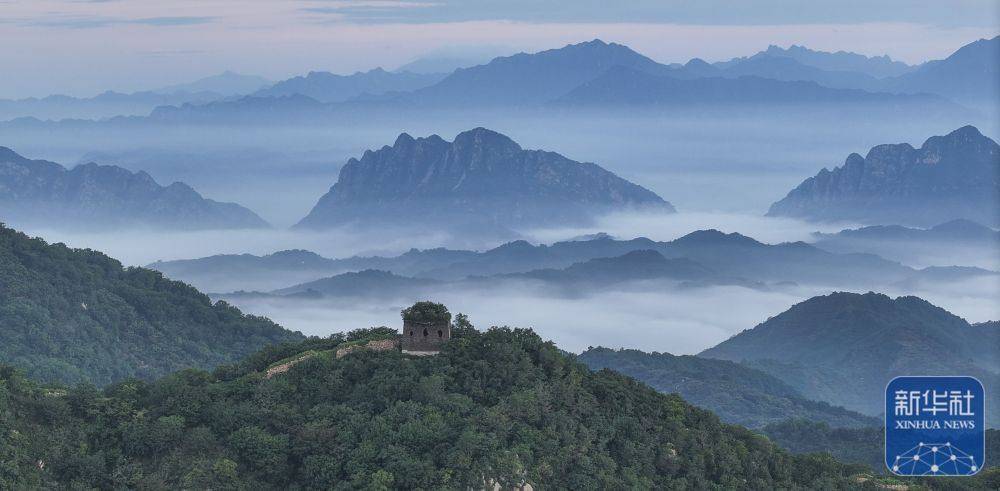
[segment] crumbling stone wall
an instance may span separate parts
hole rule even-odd
[[[356,351],[388,351],[398,349],[399,345],[399,341],[396,339],[384,339],[382,340],[374,340],[362,345],[354,345],[338,349],[335,355],[337,359],[339,359],[346,355]]]

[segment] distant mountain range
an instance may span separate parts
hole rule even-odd
[[[818,238],[817,244],[825,248],[835,246],[837,242],[864,241],[909,241],[913,240],[926,241],[938,241],[987,242],[1000,242],[1000,232],[970,220],[956,219],[926,229],[905,227],[898,225],[882,225],[868,226],[855,229],[846,229],[836,233],[813,233],[814,237]]]
[[[958,317],[917,297],[899,297],[894,299],[882,294],[835,293],[810,299],[699,354],[703,357],[742,362],[768,373],[786,382],[810,399],[825,401],[867,414],[878,415],[884,410],[884,392],[886,383],[897,375],[969,375],[978,377],[985,385],[991,398],[987,404],[993,408],[1000,400],[1000,333],[995,324],[972,325]],[[1000,422],[998,415],[989,415],[991,426],[997,427]]]
[[[865,157],[855,154],[850,155],[843,166],[831,170],[824,169],[815,176],[806,180],[781,200],[773,204],[768,212],[768,216],[786,216],[818,220],[840,220],[873,223],[929,226],[953,219],[967,219],[996,226],[1000,224],[1000,209],[996,206],[1000,191],[1000,146],[971,126],[965,126],[946,135],[931,137],[918,150],[906,143],[880,145],[872,148]]]
[[[623,179],[593,163],[576,162],[556,153],[537,150],[525,150],[508,137],[481,127],[458,134],[451,143],[437,136],[415,139],[404,133],[399,136],[393,146],[365,152],[361,159],[350,159],[342,168],[337,182],[296,227],[315,229],[351,224],[368,227],[391,224],[430,229],[444,229],[472,224],[522,227],[558,223],[585,223],[598,213],[617,210],[643,208],[674,212],[673,207],[653,192]]]
[[[943,60],[933,60],[918,66],[909,66],[885,57],[870,57],[844,52],[830,53],[820,52],[797,46],[784,49],[773,46],[752,56],[715,64],[708,67],[702,61],[694,72],[699,77],[714,76],[735,77],[749,75],[781,80],[812,81],[829,88],[849,88],[900,94],[936,94],[972,107],[1000,103],[1000,36],[989,39],[981,39],[964,46]],[[681,77],[690,70],[689,64],[675,68]]]
[[[233,362],[267,345],[304,339],[301,334],[286,330],[264,318],[244,315],[237,309],[224,303],[212,303],[209,298],[188,285],[164,279],[161,273],[141,268],[123,268],[119,262],[98,252],[87,249],[71,249],[62,244],[50,244],[0,225],[0,360],[18,367],[37,380],[48,382],[108,384],[132,377],[150,379],[178,370],[195,367],[210,369],[220,364]]]
[[[582,84],[594,79],[611,69],[621,67],[652,73],[664,73],[670,69],[620,44],[596,40],[530,54],[522,53],[510,56],[496,58],[486,64],[457,70],[436,84],[400,97],[407,102],[422,105],[499,105],[510,106],[542,104],[556,99]]]
[[[493,48],[480,53],[463,52],[447,53],[432,53],[418,58],[404,64],[394,70],[398,72],[408,72],[420,74],[430,74],[437,73],[448,74],[458,69],[485,64],[498,55],[504,55],[499,48]]]
[[[944,256],[949,262],[944,264],[963,265],[984,264],[995,269],[1000,259],[995,252],[1000,245],[1000,232],[970,220],[957,219],[928,228],[913,228],[896,225],[877,225],[845,230],[835,233],[814,233],[814,245],[828,251],[840,253],[871,253],[910,264],[926,262],[928,257],[933,258]]]
[[[419,74],[405,71],[389,72],[379,68],[365,72],[359,72],[349,75],[338,75],[327,72],[311,72],[305,75],[278,82],[271,86],[257,91],[253,95],[257,97],[276,97],[298,95],[303,95],[321,102],[343,102],[364,95],[382,95],[387,93],[411,91],[432,85],[443,79],[447,75],[441,73]]]
[[[484,287],[507,280],[535,281],[562,289],[571,288],[586,291],[618,283],[648,280],[670,281],[681,286],[734,285],[752,288],[765,288],[790,283],[833,285],[855,288],[881,288],[901,282],[938,277],[940,272],[934,269],[918,270],[869,254],[834,254],[805,243],[764,244],[746,236],[708,230],[694,232],[673,241],[659,242],[644,238],[617,240],[606,236],[535,246],[525,241],[515,241],[483,252],[444,249],[412,250],[395,257],[356,257],[341,259],[327,259],[307,251],[285,251],[266,256],[224,255],[188,260],[157,262],[148,266],[176,279],[188,282],[202,289],[217,292],[244,290],[299,292],[317,288],[309,282],[352,272],[372,271],[389,272],[399,277],[430,280],[421,286],[439,286],[441,282],[465,282],[468,287]],[[954,280],[981,277],[995,273],[974,268],[951,271]],[[373,273],[369,276],[373,281],[386,279]],[[404,283],[398,278],[390,278],[392,285]]]
[[[390,272],[371,269],[367,269],[357,272],[349,272],[296,285],[274,291],[272,295],[308,299],[316,299],[324,297],[343,298],[389,298],[417,294],[440,282],[435,280],[414,278],[397,275]],[[255,295],[256,291],[249,294]]]
[[[9,120],[17,118],[34,118],[44,120],[83,119],[101,119],[119,116],[145,116],[158,106],[180,106],[186,104],[203,104],[224,98],[248,94],[271,84],[265,78],[239,74],[227,71],[221,74],[200,79],[192,82],[173,85],[150,90],[127,93],[107,91],[92,97],[75,97],[63,95],[53,95],[41,98],[33,98],[0,100],[0,120]]]
[[[42,100],[0,101],[0,120],[21,117],[59,119],[68,117],[101,118],[117,115],[143,115],[160,106],[151,116],[151,121],[232,122],[277,122],[318,118],[329,121],[348,114],[369,117],[383,109],[391,113],[402,110],[453,110],[457,108],[536,108],[556,104],[564,107],[651,104],[662,106],[728,104],[824,104],[832,109],[844,104],[866,105],[892,112],[901,110],[961,115],[987,111],[1000,100],[1000,37],[970,43],[948,57],[912,67],[885,57],[871,57],[845,52],[828,53],[797,46],[784,49],[773,46],[755,55],[712,64],[696,58],[683,65],[663,65],[620,44],[595,40],[530,54],[521,53],[446,73],[389,72],[379,68],[347,75],[315,71],[262,88],[263,79],[227,73],[199,81],[136,94],[105,94],[91,100],[54,96]],[[949,101],[969,106],[972,112]]]
[[[921,107],[925,110],[942,111],[957,110],[956,106],[940,97],[922,94],[894,94],[870,92],[859,89],[833,89],[810,80],[785,81],[753,75],[742,75],[737,78],[715,77],[678,78],[670,75],[657,75],[624,67],[616,67],[575,88],[555,100],[553,104],[562,107],[627,107],[713,105],[717,106],[780,105],[805,105],[812,104],[831,105],[856,104],[877,105],[898,110],[906,106]]]
[[[196,93],[203,92],[214,93],[226,97],[250,94],[273,84],[273,82],[258,76],[241,74],[230,71],[226,71],[220,74],[203,78],[190,82],[172,85],[156,89],[151,92],[168,94],[181,92]]]
[[[344,273],[276,290],[267,295],[317,299],[325,297],[334,298],[379,298],[432,296],[435,289],[481,290],[509,285],[513,282],[531,282],[543,285],[549,294],[574,296],[600,291],[635,282],[656,282],[660,285],[690,288],[717,285],[731,285],[765,289],[764,283],[719,274],[687,258],[666,258],[658,252],[650,250],[636,250],[620,256],[595,258],[572,264],[564,268],[535,269],[526,272],[488,275],[473,275],[460,279],[445,280],[420,276],[414,277],[404,276],[387,271],[373,269]],[[244,291],[235,295],[225,295],[225,298],[247,297]]]
[[[43,120],[88,119],[96,120],[118,116],[146,116],[155,108],[161,106],[177,106],[187,104],[201,104],[217,100],[223,96],[213,92],[175,92],[165,93],[149,91],[131,93],[130,94],[108,91],[90,98],[81,98],[62,95],[54,95],[41,98],[32,98],[13,100],[0,100],[0,120],[12,120],[18,118],[30,118]]]
[[[833,52],[816,51],[803,46],[792,45],[787,48],[771,45],[767,49],[748,57],[735,58],[726,62],[714,63],[716,67],[723,69],[743,64],[756,59],[767,58],[787,58],[795,61],[802,65],[833,72],[851,72],[865,74],[875,78],[883,78],[897,76],[914,71],[917,67],[893,60],[887,55],[871,57],[850,52],[841,51]]]
[[[693,356],[677,356],[666,353],[646,353],[635,350],[615,350],[598,347],[583,352],[576,358],[594,370],[610,369],[636,379],[664,393],[676,393],[692,404],[712,411],[725,422],[758,429],[770,424],[796,418],[825,423],[833,427],[855,427],[878,426],[880,420],[841,408],[808,400],[790,386],[771,375],[739,363]]]
[[[948,57],[942,60],[929,61],[911,72],[886,80],[886,89],[897,92],[917,93],[922,92],[939,94],[971,107],[1000,104],[1000,45],[1000,35],[991,39],[981,39],[964,46]]]
[[[557,101],[563,105],[629,103],[688,104],[737,103],[845,103],[929,106],[949,110],[955,109],[929,94],[965,101],[994,97],[988,89],[996,85],[997,56],[989,57],[1000,43],[1000,38],[975,42],[961,49],[947,59],[914,67],[883,57],[869,57],[846,52],[826,53],[795,46],[785,49],[774,47],[752,56],[714,64],[695,59],[683,65],[664,65],[619,44],[595,40],[531,54],[524,53],[495,59],[483,65],[457,70],[436,84],[398,97],[398,102],[408,105],[439,107],[456,106],[522,106],[541,105]],[[949,72],[965,86],[937,79],[936,72]],[[697,79],[700,83],[682,82]]]
[[[8,222],[60,228],[98,229],[112,227],[142,227],[176,229],[227,229],[268,227],[267,223],[251,211],[236,204],[218,202],[204,198],[186,184],[176,182],[168,186],[160,186],[145,172],[132,172],[124,168],[90,163],[67,169],[54,162],[26,159],[8,148],[0,147],[0,218]]]

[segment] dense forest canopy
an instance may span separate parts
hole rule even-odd
[[[273,343],[303,339],[303,335],[283,329],[266,318],[242,314],[238,309],[223,302],[212,303],[208,296],[183,283],[165,279],[161,273],[143,268],[124,268],[121,263],[99,252],[87,249],[75,249],[30,237],[0,224],[0,327],[0,360],[23,369],[33,379],[45,382],[87,382],[102,385],[132,377],[150,380],[187,367],[208,368],[235,361]]]
[[[528,330],[500,328],[478,333],[461,317],[453,339],[438,357],[410,357],[397,352],[357,352],[339,359],[324,355],[340,345],[386,334],[380,331],[363,331],[266,348],[238,363],[209,372],[188,369],[152,382],[129,380],[99,390],[84,384],[68,390],[39,388],[9,368],[0,376],[0,433],[10,437],[0,440],[0,489],[25,487],[319,489],[405,489],[511,487],[527,483],[539,488],[600,489],[705,488],[734,489],[846,488],[858,484],[850,477],[862,468],[843,465],[828,457],[790,455],[754,432],[720,423],[716,416],[611,371],[592,372]],[[260,371],[276,362],[305,351],[318,354],[269,379]]]

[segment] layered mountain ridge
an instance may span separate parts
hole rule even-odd
[[[204,198],[188,185],[178,182],[162,187],[147,173],[130,171],[120,167],[87,163],[67,169],[57,163],[24,158],[8,148],[0,146],[0,202],[3,206],[0,218],[8,221],[48,227],[69,228],[146,227],[184,230],[258,228],[269,225],[252,211],[236,204],[219,202]]]
[[[1000,223],[1000,211],[996,206],[1000,193],[1000,146],[973,126],[965,126],[946,135],[928,138],[919,149],[906,143],[877,145],[864,156],[854,153],[847,158],[843,166],[828,170],[824,168],[815,176],[807,179],[769,209],[768,216],[785,216],[822,220],[851,220],[866,223],[932,225],[955,219],[965,219],[996,226]]]
[[[352,158],[342,168],[337,182],[297,226],[303,228],[326,228],[339,225],[388,223],[433,228],[447,228],[469,224],[492,224],[508,227],[587,221],[597,213],[632,208],[651,208],[673,213],[673,207],[653,192],[623,179],[593,163],[576,162],[553,152],[523,149],[508,137],[483,127],[458,134],[451,143],[436,135],[416,139],[405,133],[400,135],[392,146],[365,152],[361,159]]]

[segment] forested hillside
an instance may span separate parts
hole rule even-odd
[[[807,399],[789,385],[766,373],[736,362],[689,356],[677,356],[666,353],[646,353],[635,350],[615,350],[599,347],[590,349],[579,355],[578,359],[593,369],[607,368],[632,377],[664,393],[676,393],[692,404],[710,410],[726,422],[752,428],[759,428],[791,418],[800,418],[823,422],[835,427],[860,427],[878,425],[880,420],[836,406]]]
[[[40,389],[8,368],[0,373],[0,488],[295,489],[455,489],[510,488],[528,483],[536,489],[835,489],[858,485],[852,475],[860,470],[821,456],[792,456],[749,430],[720,423],[716,416],[611,371],[592,372],[529,330],[498,328],[478,333],[459,318],[454,337],[438,357],[411,357],[395,352],[358,352],[339,359],[328,354],[335,346],[386,332],[366,331],[268,348],[239,364],[210,371],[184,370],[151,383],[131,379],[100,391],[85,385],[66,391]],[[269,379],[260,370],[306,350],[316,355]]]
[[[0,224],[0,362],[21,368],[33,379],[45,382],[87,382],[102,385],[132,377],[151,379],[188,367],[208,368],[235,361],[269,344],[302,339],[302,335],[284,329],[265,318],[242,314],[238,309],[222,302],[213,304],[209,298],[186,284],[166,279],[158,272],[142,268],[124,268],[121,263],[97,251],[74,249],[30,237]]]

